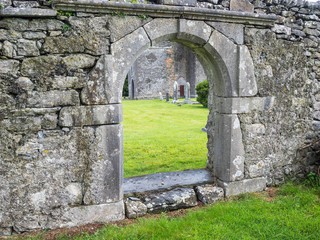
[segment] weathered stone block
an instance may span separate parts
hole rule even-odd
[[[243,179],[244,175],[244,165],[245,155],[240,124],[240,122],[237,115],[231,114],[215,114],[215,123],[214,134],[215,138],[214,149],[214,175],[219,179],[225,182],[236,181]],[[216,141],[216,139],[221,139],[220,141]]]
[[[197,205],[197,200],[196,195],[193,189],[189,188],[176,188],[176,189],[166,192],[155,194],[150,195],[147,197],[143,203],[147,206],[148,210],[148,213],[157,213],[168,210],[175,210],[177,209],[193,207]]]
[[[98,105],[90,106],[68,107],[62,108],[59,118],[59,125],[64,127],[81,126],[87,126],[113,124],[122,122],[122,104],[115,104],[113,105]]]
[[[224,199],[224,191],[222,188],[211,185],[206,185],[202,186],[197,186],[195,189],[197,196],[198,200],[206,204],[211,204],[217,201]]]
[[[27,58],[23,60],[21,68],[21,72],[24,76],[28,77],[49,76],[53,74],[60,75],[60,71],[65,71],[62,59],[62,57],[58,55],[48,55],[46,56],[42,56],[30,58]]]
[[[106,54],[109,50],[110,40],[109,42],[110,35],[110,31],[108,28],[113,29],[114,25],[113,24],[117,21],[115,20],[107,27],[108,23],[109,17],[104,16],[102,17],[86,18],[82,18],[72,17],[68,19],[72,27],[76,32],[79,37],[79,41],[82,40],[82,45],[85,49],[85,52],[94,55],[101,55]],[[129,28],[132,24],[126,24],[126,27]],[[127,16],[124,20],[131,17]],[[112,17],[113,19],[117,17]],[[132,31],[128,32],[129,33]]]
[[[85,49],[83,45],[84,45],[83,40],[80,36],[76,35],[72,35],[67,37],[62,36],[54,37],[48,37],[45,39],[45,43],[43,45],[43,50],[47,53],[79,53],[84,52]]]
[[[81,93],[81,100],[83,103],[88,105],[93,104],[109,104],[109,98],[111,98],[112,94],[111,90],[116,90],[117,85],[112,78],[113,61],[113,57],[109,55],[104,55],[100,57],[95,66],[89,74],[88,80],[86,84]],[[106,86],[106,82],[107,78],[110,81],[109,86],[114,87],[107,92]],[[117,95],[121,93],[113,93]],[[106,77],[108,73],[109,77]],[[109,92],[109,95],[106,94]]]
[[[42,92],[34,92],[28,97],[27,102],[27,106],[30,107],[36,107],[40,108],[47,107],[66,106],[70,106],[79,105],[80,103],[79,95],[77,91],[73,90],[67,90],[63,91],[53,90],[54,91]]]
[[[144,204],[140,201],[133,201],[129,199],[127,199],[124,203],[125,205],[125,209],[126,217],[130,219],[135,219],[139,217],[141,217],[147,214],[147,208],[145,204]]]
[[[64,24],[63,22],[55,19],[34,19],[30,20],[21,18],[5,18],[0,21],[0,27],[6,29],[14,30],[19,31],[44,31],[48,30],[50,31],[57,30],[61,30]],[[30,9],[30,12],[34,11],[35,13],[38,9]]]
[[[9,74],[16,75],[19,69],[19,65],[20,65],[19,61],[13,60],[0,60],[0,74]]]
[[[72,207],[66,210],[65,211],[62,217],[63,222],[58,222],[49,224],[50,228],[65,227],[72,227],[86,224],[91,223],[95,223],[100,222],[105,223],[122,220],[125,218],[124,211],[124,205],[122,201],[112,203],[96,205],[86,206]]]
[[[176,38],[178,32],[179,20],[175,19],[155,19],[145,25],[144,24],[144,28],[151,40],[153,45],[161,42],[170,40]]]
[[[166,5],[170,5],[187,6],[192,6],[192,7],[196,6],[197,2],[197,0],[158,0],[157,2],[160,4]]]
[[[13,1],[13,5],[16,7],[21,8],[32,8],[39,7],[39,3],[36,1]]]
[[[244,193],[261,191],[265,190],[266,186],[266,178],[257,178],[253,179],[246,179],[242,181],[230,182],[228,183],[218,180],[218,184],[223,188],[225,192],[225,196],[228,197]]]
[[[46,114],[43,116],[38,116],[36,117],[30,116],[14,117],[16,118],[4,119],[1,123],[0,121],[0,126],[10,131],[22,132],[25,131],[32,131],[47,130],[56,129],[58,121],[58,118],[56,114]]]
[[[84,81],[78,77],[62,76],[55,76],[52,82],[52,87],[54,88],[63,89],[70,88],[79,89],[84,87]]]
[[[254,12],[254,5],[252,4],[247,0],[231,0],[230,3],[230,10],[233,11],[250,12]]]
[[[122,186],[123,176],[123,130],[122,125],[119,124],[115,125],[104,125],[96,128],[94,137],[92,140],[93,143],[90,147],[90,161],[84,181],[84,198],[83,200],[85,204],[101,204],[119,201],[122,200],[123,194]]]
[[[25,32],[23,33],[23,37],[27,39],[44,39],[46,36],[47,35],[43,32],[36,32],[28,31],[30,32]]]
[[[186,41],[185,45],[189,44],[192,48],[193,44],[198,44],[202,45],[206,43],[209,39],[210,36],[212,32],[212,28],[204,22],[202,21],[196,21],[183,19],[179,19],[179,32],[177,36],[178,39],[181,40]]]
[[[118,89],[122,89],[127,74],[130,68],[139,55],[144,51],[150,46],[150,41],[148,36],[142,27],[137,30],[111,45],[111,51],[113,60],[106,62],[106,75],[105,88],[107,97],[109,103],[120,103],[121,101],[122,92]],[[121,49],[126,49],[126,51],[121,51]]]
[[[272,109],[275,103],[275,98],[273,97],[263,97],[241,98],[220,98],[216,97],[214,101],[215,107],[215,111],[216,111],[223,114],[233,113],[231,114],[248,113],[252,111],[266,111]]]
[[[243,44],[244,42],[244,25],[240,24],[227,23],[219,22],[208,22],[210,21],[206,22],[206,23],[228,37],[234,41],[238,44]]]
[[[247,47],[248,46],[239,46],[239,96],[254,96],[257,94],[258,90],[256,81],[255,76],[253,60],[252,59],[249,51]]]
[[[238,66],[238,48],[236,44],[235,44],[229,39],[218,31],[214,31],[211,36],[208,42],[204,47],[215,59],[216,69],[217,67],[215,74],[221,75],[216,77],[216,81],[220,81],[220,83],[217,82],[214,89],[215,95],[220,96],[238,96],[239,92],[238,79],[238,70],[234,66]]]
[[[95,57],[85,54],[71,54],[73,55],[69,55],[63,58],[63,60],[67,67],[71,69],[79,69],[90,68],[94,66],[95,64]]]
[[[12,58],[16,56],[16,52],[14,46],[11,42],[7,41],[4,41],[2,49],[2,53],[3,55],[8,57],[11,58]]]
[[[17,43],[17,54],[21,56],[39,56],[40,54],[39,49],[38,49],[35,41],[27,40],[23,39],[19,39]]]
[[[286,26],[282,25],[275,24],[273,28],[272,27],[272,31],[274,31],[276,33],[280,34],[291,35],[291,28]]]
[[[251,164],[247,163],[247,165],[250,165],[247,168],[248,177],[253,178],[255,178],[265,176],[266,171],[266,167],[264,162],[263,161],[259,161],[259,162],[255,164]]]
[[[117,41],[127,35],[131,33],[140,27],[152,20],[151,18],[145,19],[139,18],[135,16],[126,16],[125,18],[116,16],[113,16],[108,18],[108,26],[110,26],[109,31],[110,29],[110,34],[111,42],[113,42]]]
[[[0,29],[0,39],[1,41],[6,40],[16,40],[21,38],[22,36],[23,35],[19,32],[15,31],[11,29],[10,30]],[[0,24],[1,26],[1,22]]]
[[[265,126],[262,124],[249,124],[251,125],[247,124],[249,125],[245,125],[245,130],[249,137],[256,137],[257,135],[261,135],[265,134],[266,130]]]

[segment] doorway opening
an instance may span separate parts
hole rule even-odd
[[[207,125],[209,110],[197,102],[195,89],[196,85],[207,78],[201,65],[197,59],[196,54],[186,47],[178,43],[168,42],[163,42],[148,49],[140,55],[131,67],[128,73],[128,79],[129,99],[139,101],[123,101],[124,149],[124,177],[130,177],[163,172],[171,172],[206,168],[207,160],[207,133],[201,130]],[[178,83],[177,95],[179,100],[173,105],[174,82]],[[187,94],[190,101],[186,101]]]

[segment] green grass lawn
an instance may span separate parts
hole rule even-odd
[[[123,101],[124,149],[124,177],[128,177],[160,172],[175,171],[191,169],[205,168],[207,159],[207,133],[200,131],[206,124],[209,111],[201,105],[186,105],[179,106],[157,100],[141,100],[137,101]]]
[[[104,239],[108,240],[115,239],[195,239],[220,239],[224,240],[231,239],[237,240],[242,239],[284,240],[305,239],[320,239],[320,188],[311,188],[301,185],[296,185],[292,183],[288,183],[281,187],[278,191],[274,190],[272,195],[265,193],[255,193],[240,195],[226,201],[217,203],[197,210],[192,209],[187,211],[187,214],[176,218],[169,217],[164,214],[155,218],[141,218],[132,224],[123,227],[119,226],[107,226],[96,232],[90,236],[85,233],[79,236],[67,238],[66,235],[57,239],[101,240]],[[42,239],[42,235],[38,235],[38,237],[32,239]]]

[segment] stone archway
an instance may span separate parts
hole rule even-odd
[[[93,99],[97,102],[102,102],[110,104],[121,104],[121,95],[124,82],[127,73],[134,62],[146,49],[154,44],[164,41],[175,41],[188,47],[195,51],[205,70],[211,88],[215,85],[214,91],[210,92],[209,104],[210,108],[208,137],[209,141],[208,146],[209,156],[207,165],[219,182],[226,189],[226,196],[248,191],[258,190],[266,186],[265,179],[244,180],[244,163],[245,159],[240,124],[237,114],[246,112],[264,105],[264,100],[253,98],[257,93],[257,87],[255,79],[253,63],[249,51],[245,45],[237,44],[203,21],[199,21],[180,19],[163,19],[159,18],[153,20],[117,41],[111,44],[111,55],[106,55],[100,58],[102,68],[101,76],[105,91],[101,92],[89,88],[81,94],[84,99]],[[247,189],[248,183],[254,181],[254,187]],[[215,120],[215,128],[212,122],[213,116]],[[118,169],[120,175],[123,169]]]

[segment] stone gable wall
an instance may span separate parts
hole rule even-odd
[[[114,69],[105,69],[110,61],[110,54],[114,54],[110,46],[142,28],[152,21],[154,17],[121,16],[78,12],[77,16],[55,15],[55,10],[42,17],[4,17],[5,10],[20,6],[14,1],[0,1],[5,7],[0,13],[0,208],[0,236],[43,228],[68,227],[97,221],[106,222],[124,218],[122,186],[122,108],[120,102],[113,99],[113,89],[105,79],[105,72],[116,73]],[[250,97],[241,99],[240,109],[231,114],[224,114],[225,107],[220,112],[211,103],[209,119],[208,146],[209,152],[208,167],[214,169],[214,127],[217,111],[221,115],[230,115],[233,121],[240,124],[244,150],[244,172],[242,178],[246,180],[266,178],[268,185],[279,184],[288,176],[300,177],[319,166],[316,154],[310,148],[298,152],[298,148],[318,137],[320,126],[320,70],[319,38],[320,34],[319,5],[309,5],[301,1],[256,1],[255,12],[274,13],[280,17],[273,27],[263,27],[252,24],[240,24],[244,31],[239,31],[239,24],[222,23],[211,21],[205,23],[234,44],[243,44],[249,49],[254,65],[254,72],[258,90],[256,103]],[[199,1],[196,5],[229,10],[230,1]],[[44,2],[39,2],[33,6],[43,10]],[[148,36],[141,34],[141,42],[148,41]],[[136,48],[137,42],[132,42],[132,48]]]

